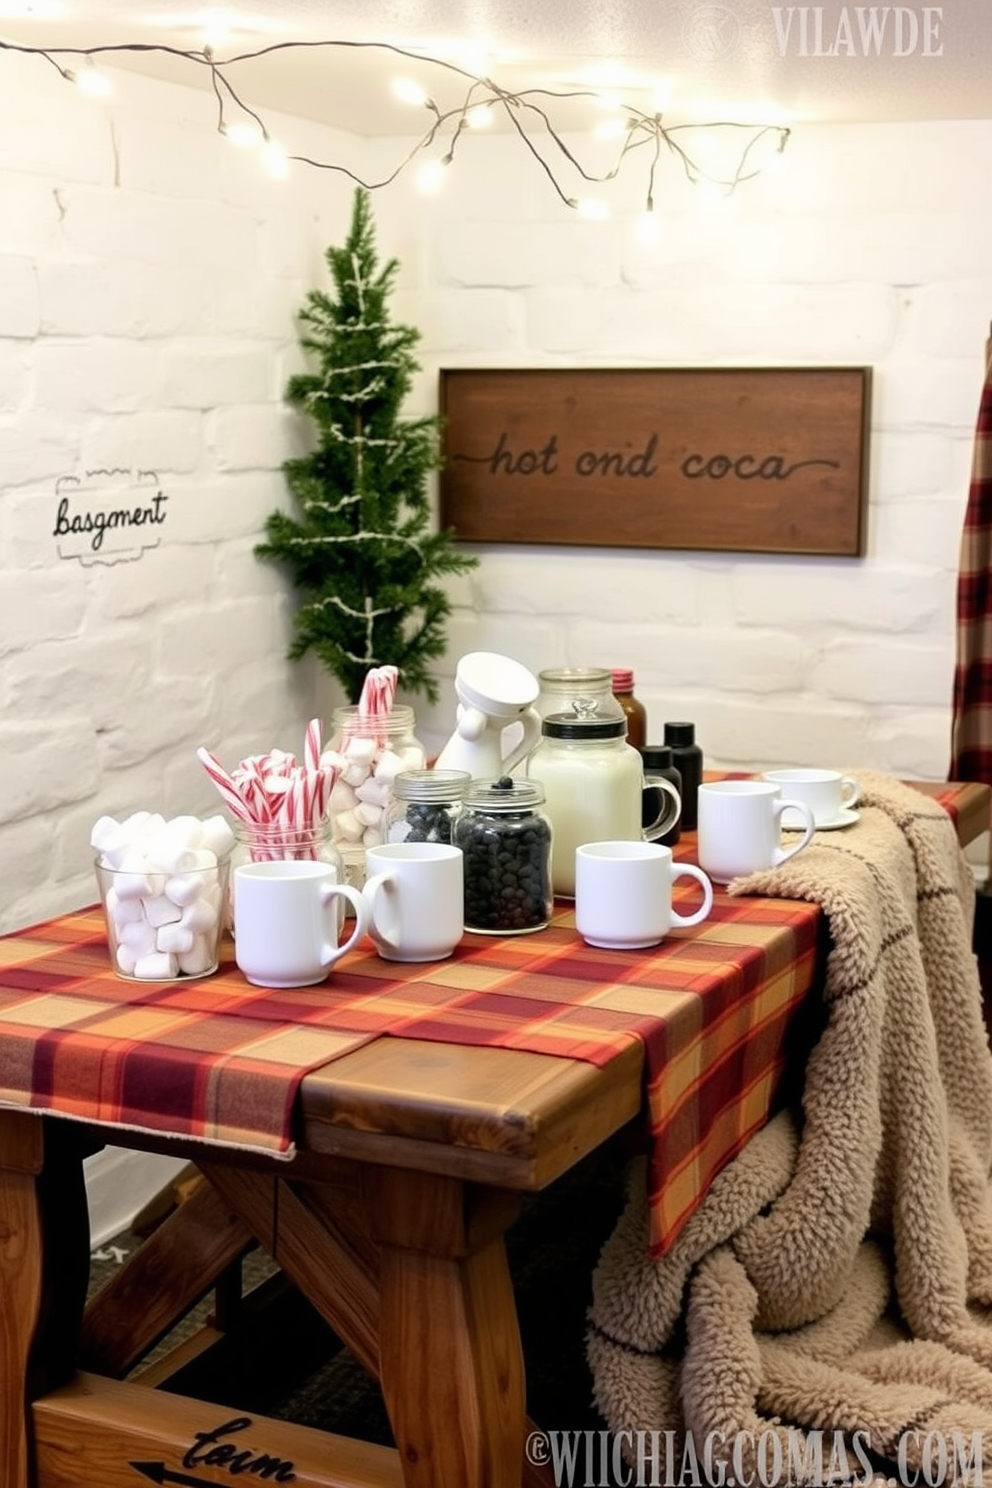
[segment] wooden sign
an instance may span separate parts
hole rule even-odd
[[[445,459],[440,481],[441,521],[463,541],[807,554],[853,557],[864,553],[869,413],[870,368],[444,370],[440,373]]]

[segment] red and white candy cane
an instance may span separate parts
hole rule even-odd
[[[255,818],[260,824],[270,822],[272,818],[272,811],[261,771],[255,758],[249,757],[234,771],[234,778],[254,814]]]
[[[399,675],[396,666],[388,665],[370,669],[365,678],[358,706],[359,719],[363,723],[367,719],[373,724],[372,728],[365,726],[355,733],[360,737],[371,737],[381,747],[386,743],[386,736],[382,729],[374,727],[375,722],[385,718],[392,708]]]
[[[249,824],[254,824],[255,820],[251,809],[240,792],[235,782],[227,773],[216,758],[204,747],[197,749],[197,755],[222,798],[230,811],[241,820]]]
[[[320,767],[320,758],[322,751],[322,740],[321,723],[319,719],[315,718],[309,722],[306,732],[304,748],[304,766],[309,771],[317,771]]]
[[[306,731],[303,765],[291,753],[278,749],[245,757],[229,775],[216,758],[203,747],[196,752],[230,812],[249,827],[260,830],[266,844],[251,843],[251,855],[255,861],[286,856],[286,850],[312,852],[311,835],[321,824],[328,808],[330,794],[339,772],[335,766],[321,764],[322,739],[320,719],[312,719]]]

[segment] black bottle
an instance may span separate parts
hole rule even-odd
[[[645,745],[640,750],[645,776],[661,777],[669,781],[679,793],[681,799],[683,789],[681,771],[675,767],[673,751],[669,744],[661,745]],[[657,840],[663,845],[673,847],[679,840],[681,833],[681,815],[679,820],[670,830]]]
[[[702,779],[703,763],[702,751],[695,742],[695,725],[688,722],[669,722],[664,724],[664,742],[671,747],[675,767],[679,770],[682,780],[682,804],[681,827],[686,830],[695,830],[697,823],[697,792]]]

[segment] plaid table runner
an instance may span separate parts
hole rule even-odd
[[[0,938],[0,1103],[128,1129],[227,1143],[288,1157],[294,1150],[293,1116],[299,1085],[307,1072],[381,1035],[518,1049],[604,1064],[635,1038],[644,1042],[651,1160],[652,1243],[659,1252],[670,1246],[715,1176],[768,1117],[797,1028],[797,1015],[815,979],[820,911],[806,902],[731,897],[717,889],[712,916],[698,928],[672,932],[662,946],[623,955],[586,946],[575,930],[572,906],[558,905],[551,927],[535,935],[501,938],[467,934],[451,960],[423,965],[382,962],[368,943],[339,962],[328,983],[289,991],[269,991],[248,985],[235,965],[230,943],[219,971],[209,978],[160,984],[123,981],[110,968],[102,911],[87,909]],[[675,885],[675,899],[695,902],[693,888]],[[687,837],[677,855],[693,857],[694,836]]]

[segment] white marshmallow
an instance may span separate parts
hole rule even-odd
[[[130,899],[121,899],[112,885],[107,891],[106,900],[106,911],[114,923],[120,925],[138,921],[144,918],[143,902],[140,898]]]
[[[166,825],[165,820],[161,813],[154,813],[146,811],[137,811],[126,818],[122,824],[122,830],[130,842],[143,844],[161,833]]]
[[[165,824],[162,837],[185,842],[190,847],[197,847],[201,845],[203,830],[203,824],[199,818],[191,815],[180,815],[168,820]]]
[[[348,842],[358,842],[362,836],[362,825],[357,818],[357,812],[346,811],[339,814],[335,821],[335,837]]]
[[[137,958],[132,949],[121,943],[117,948],[115,958],[118,969],[127,977],[134,973]]]
[[[122,831],[132,841],[136,840],[146,829],[152,818],[152,813],[145,811],[139,811],[130,814],[121,824]]]
[[[164,888],[164,894],[173,904],[184,908],[195,901],[200,895],[203,883],[203,872],[191,872],[173,876],[166,881]]]
[[[184,928],[196,933],[210,932],[217,923],[218,917],[218,905],[201,895],[192,903],[183,909],[179,923]]]
[[[356,791],[343,777],[339,777],[332,788],[329,799],[329,809],[332,814],[342,811],[354,809],[358,799]]]
[[[164,845],[161,850],[150,854],[149,861],[156,869],[160,869],[169,877],[194,871],[215,868],[217,860],[214,852],[201,848],[193,848],[177,846],[170,848]]]
[[[219,859],[227,855],[233,848],[235,841],[234,833],[228,821],[221,814],[216,814],[202,821],[201,848],[211,852]]]
[[[375,755],[377,747],[376,743],[372,738],[358,737],[353,737],[346,743],[344,751],[347,760],[352,763],[360,761],[370,766]]]
[[[382,807],[363,801],[357,806],[354,814],[357,820],[365,827],[378,825],[382,816]]]
[[[381,845],[383,839],[381,827],[375,826],[368,826],[364,832],[362,838],[363,845],[367,848]]]
[[[209,938],[202,936],[196,936],[191,950],[178,955],[178,967],[184,974],[192,976],[201,975],[210,970],[214,966],[216,959],[212,942]]]
[[[161,926],[157,931],[156,942],[156,949],[160,952],[185,954],[193,949],[195,938],[193,930],[176,923],[170,923]]]
[[[391,781],[394,777],[408,767],[399,754],[387,749],[382,752],[376,764],[375,773],[379,778]]]
[[[140,899],[150,896],[154,891],[153,880],[145,870],[144,859],[131,853],[125,857],[114,877],[113,884],[119,899],[124,900]]]
[[[149,898],[144,901],[144,909],[145,917],[150,925],[156,928],[171,923],[176,923],[181,919],[182,909],[164,894],[158,897]]]
[[[122,837],[117,844],[105,848],[101,851],[100,860],[102,866],[115,870],[119,870],[124,861],[132,852],[132,844]]]
[[[391,794],[390,782],[386,777],[372,776],[356,789],[354,793],[357,800],[383,808],[387,803]]]
[[[156,930],[143,919],[140,921],[127,923],[120,926],[117,931],[117,938],[120,943],[125,945],[139,958],[153,952],[156,948]]]
[[[134,968],[134,974],[137,978],[152,980],[161,980],[173,978],[177,975],[178,965],[176,957],[172,954],[156,951],[139,958],[136,962]]]
[[[353,787],[358,787],[368,778],[371,772],[370,764],[364,760],[350,761],[342,772],[341,779],[347,784]]]
[[[148,860],[151,865],[169,875],[190,870],[194,867],[212,865],[216,861],[214,853],[207,853],[179,836],[173,838],[167,833],[150,844],[148,851]]]
[[[90,845],[99,852],[107,841],[118,839],[120,833],[120,824],[117,819],[108,815],[101,815],[94,824],[91,830]]]

